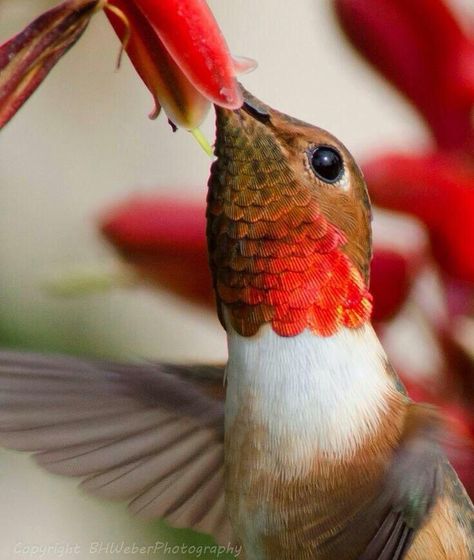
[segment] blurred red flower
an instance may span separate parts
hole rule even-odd
[[[474,95],[474,41],[463,29],[448,5],[444,0],[334,0],[335,11],[342,29],[353,46],[404,95],[411,101],[425,119],[439,148],[474,153],[474,138],[470,118]]]
[[[118,204],[104,213],[100,220],[101,232],[127,262],[135,267],[145,281],[202,305],[212,307],[214,303],[211,275],[209,270],[205,230],[205,210],[203,204],[180,202],[176,200],[153,196],[140,196],[136,195]]]

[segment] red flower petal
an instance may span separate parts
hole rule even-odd
[[[126,51],[138,73],[154,97],[156,108],[151,117],[157,116],[161,105],[172,122],[177,125],[190,130],[197,128],[205,117],[210,107],[209,101],[192,85],[168,52],[154,29],[140,10],[130,0],[109,0],[108,4],[115,7],[124,14],[130,26],[128,31],[125,24],[112,10],[106,10],[106,14],[120,39],[125,42],[129,30],[130,34],[126,46]]]
[[[415,104],[430,126],[439,146],[447,148],[474,150],[474,142],[470,117],[474,96],[474,44],[465,34],[443,0],[335,0],[335,5],[340,24],[354,46],[380,71]]]
[[[234,63],[222,34],[205,0],[136,0],[136,3],[156,30],[170,54],[193,85],[206,97],[218,105],[231,109],[237,109],[242,105],[243,99],[235,77]]]
[[[374,322],[386,321],[390,319],[398,312],[405,301],[408,294],[412,279],[412,272],[409,267],[410,263],[406,256],[391,250],[380,250],[374,252],[373,258],[371,264],[371,275],[370,290],[373,296],[374,302],[374,306],[372,318]]]
[[[4,126],[15,114],[42,82],[57,62],[81,36],[100,3],[100,0],[69,0],[44,13],[35,20],[20,33],[0,46],[0,129]]]
[[[103,234],[107,239],[129,263],[136,267],[145,279],[192,301],[209,306],[214,306],[214,297],[208,263],[205,233],[205,212],[202,205],[182,202],[151,196],[136,196],[127,200],[106,212],[100,221],[100,227]]]
[[[458,157],[437,153],[431,155],[419,156],[389,155],[377,159],[365,165],[364,170],[372,199],[374,203],[386,208],[411,214],[424,222],[429,230],[433,253],[440,266],[448,273],[459,279],[474,283],[474,265],[472,240],[474,239],[474,167],[467,165]]]

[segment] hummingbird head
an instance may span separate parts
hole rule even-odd
[[[308,328],[318,335],[329,336],[342,327],[358,327],[369,319],[372,305],[368,287],[368,279],[371,254],[371,211],[366,186],[361,172],[348,150],[328,132],[285,115],[269,107],[244,91],[245,104],[237,111],[217,108],[216,160],[212,165],[209,186],[207,212],[207,230],[210,262],[221,321],[226,328],[229,323],[240,335],[253,336],[261,325],[269,323],[278,335],[293,336]]]

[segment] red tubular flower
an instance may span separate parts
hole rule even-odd
[[[66,51],[80,37],[94,11],[104,8],[136,70],[152,93],[156,103],[155,116],[162,106],[173,124],[191,130],[204,146],[208,147],[197,129],[212,103],[235,110],[242,105],[242,97],[235,73],[254,67],[251,61],[237,62],[232,58],[217,24],[204,0],[68,0],[34,21],[21,33],[0,47],[0,127],[8,121]]]
[[[168,290],[201,305],[210,306],[215,305],[209,268],[205,235],[205,211],[202,204],[181,202],[154,196],[135,196],[107,211],[100,220],[101,232],[127,262],[136,268],[145,280]]]
[[[474,237],[474,166],[468,165],[457,157],[436,153],[419,156],[411,156],[398,154],[386,155],[364,165],[364,172],[370,187],[371,196],[374,203],[389,209],[412,214],[425,223],[429,231],[434,257],[445,272],[461,280],[474,283],[474,262],[472,244]]]
[[[177,64],[192,84],[207,98],[218,105],[231,109],[235,109],[241,106],[243,101],[242,95],[235,79],[235,66],[223,36],[205,0],[136,0],[135,2],[155,29],[158,35]]]
[[[235,78],[236,72],[250,69],[254,66],[251,61],[241,66],[233,59],[217,24],[205,1],[201,0],[108,0],[107,6],[114,9],[105,11],[124,46],[133,64],[154,97],[157,109],[162,105],[172,123],[192,131],[200,125],[210,106],[211,102],[232,109],[240,107],[243,101],[239,86]]]
[[[118,36],[125,46],[126,51],[137,72],[153,95],[155,103],[155,109],[150,116],[153,118],[158,117],[161,105],[172,122],[187,129],[193,129],[200,125],[210,107],[210,103],[191,83],[182,72],[161,41],[154,29],[137,6],[127,0],[109,0],[108,5],[115,7],[119,11],[106,10],[106,14]]]
[[[370,290],[374,298],[374,302],[372,318],[374,322],[379,322],[389,320],[395,316],[405,301],[410,289],[412,278],[412,272],[409,259],[404,255],[395,251],[390,249],[381,248],[374,251],[371,267],[371,275]]]
[[[465,33],[443,0],[334,0],[337,15],[342,28],[351,42],[363,56],[412,101],[427,121],[439,146],[443,148],[474,151],[474,140],[470,117],[474,98],[474,42]]]

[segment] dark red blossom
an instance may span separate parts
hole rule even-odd
[[[448,274],[463,281],[474,283],[474,162],[458,156],[436,152],[416,156],[399,154],[388,154],[368,162],[363,166],[373,202],[382,207],[413,215],[422,221],[427,227],[430,235],[433,253],[440,267]]]
[[[202,204],[180,202],[175,200],[153,196],[134,196],[104,213],[100,222],[101,231],[106,238],[129,264],[133,265],[145,280],[197,303],[212,306],[214,302],[211,279],[208,262],[205,234],[205,212]]]
[[[429,125],[437,144],[441,148],[474,152],[474,139],[470,116],[474,98],[474,41],[467,34],[443,0],[333,0],[340,25],[355,48],[403,94],[413,103]]]

